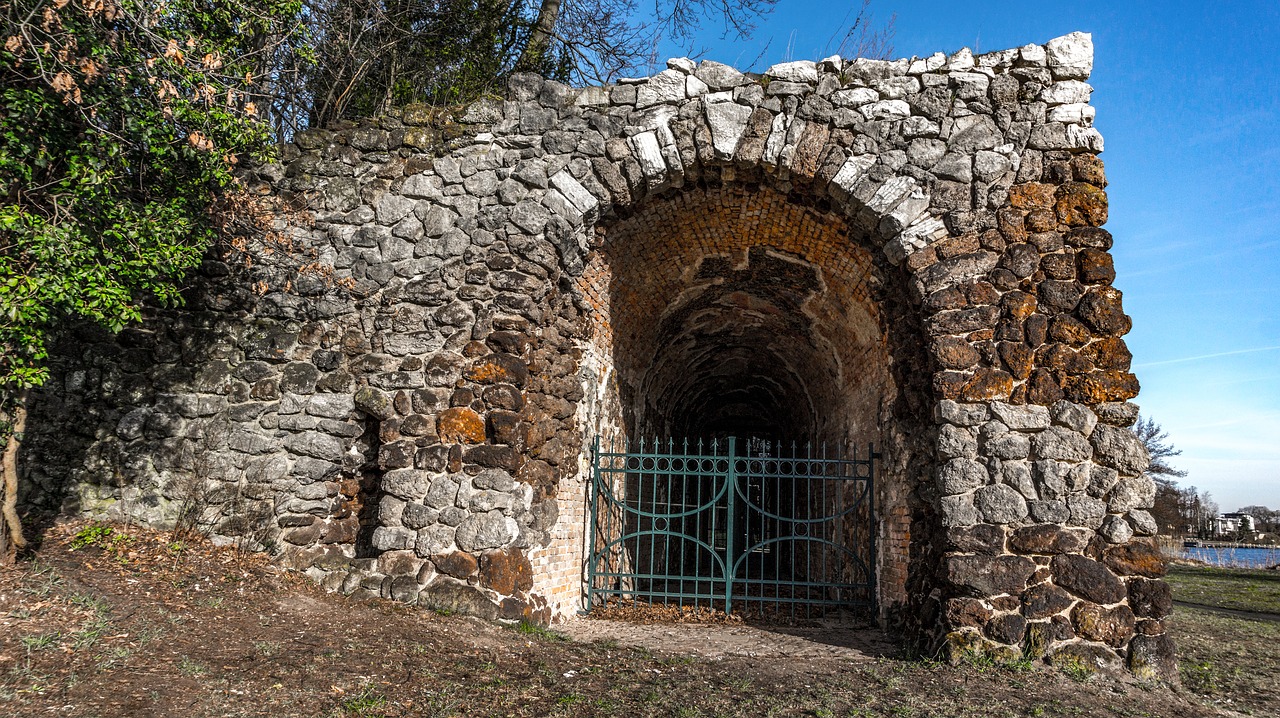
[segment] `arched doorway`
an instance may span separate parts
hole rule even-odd
[[[598,249],[590,258],[580,285],[595,306],[591,351],[608,377],[596,415],[595,498],[590,504],[594,551],[588,551],[592,600],[636,599],[733,605],[765,613],[837,605],[873,605],[900,592],[901,586],[875,587],[883,564],[905,562],[906,557],[877,551],[877,538],[906,531],[885,524],[876,507],[889,507],[888,516],[903,516],[903,471],[876,472],[876,452],[887,442],[901,448],[894,408],[901,395],[893,370],[894,336],[881,307],[903,300],[864,236],[830,208],[820,195],[778,190],[766,183],[706,183],[649,201],[625,217],[597,230]],[[902,467],[904,457],[898,456],[883,466]],[[713,599],[728,591],[727,604]]]

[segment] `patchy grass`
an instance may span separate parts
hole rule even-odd
[[[1176,564],[1171,565],[1167,580],[1173,586],[1175,600],[1216,607],[1256,612],[1280,614],[1280,571],[1236,569]]]
[[[1181,602],[1169,622],[1178,641],[1180,672],[1184,688],[1200,696],[1207,705],[1238,711],[1247,715],[1270,716],[1280,714],[1280,571],[1173,565],[1168,576],[1175,600]],[[1225,614],[1198,606],[1205,606],[1248,612],[1256,616]]]
[[[1279,637],[1235,618],[1181,610],[1172,622],[1188,660],[1183,679],[1196,693],[1117,681],[1099,673],[1080,684],[1061,672],[1018,663],[947,666],[936,662],[891,658],[869,660],[728,658],[712,661],[629,648],[612,642],[580,643],[532,625],[505,627],[388,602],[331,596],[250,556],[191,540],[174,552],[166,535],[112,528],[128,537],[69,547],[80,526],[47,537],[37,559],[0,574],[0,716],[319,716],[342,718],[357,716],[632,716],[645,717],[820,716],[872,718],[1110,716],[1174,718],[1229,715],[1219,708],[1274,716]]]

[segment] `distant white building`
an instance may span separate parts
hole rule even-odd
[[[1250,533],[1256,532],[1255,518],[1251,514],[1239,513],[1224,513],[1213,520],[1213,532],[1216,537],[1238,536],[1241,532]]]

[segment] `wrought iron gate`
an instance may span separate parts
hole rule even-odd
[[[696,442],[652,441],[602,447],[598,437],[595,442],[590,502],[591,541],[587,562],[587,610],[603,605],[673,604],[768,616],[820,613],[831,607],[874,606],[874,479],[876,454],[869,444],[864,454],[840,455],[821,448],[756,440]]]

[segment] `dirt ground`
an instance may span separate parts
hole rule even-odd
[[[636,625],[579,620],[565,626],[566,633],[527,626],[506,627],[389,602],[331,596],[255,557],[193,541],[176,542],[164,534],[80,524],[53,528],[34,557],[0,573],[0,716],[596,716],[1144,716],[1165,718],[1235,715],[1214,705],[1256,715],[1276,715],[1277,693],[1251,683],[1243,696],[1231,680],[1230,650],[1213,654],[1212,689],[1200,693],[1022,665],[947,665],[898,657],[893,644],[875,631],[840,637],[821,626],[784,632],[743,626]],[[1202,627],[1201,642],[1213,643],[1224,627]],[[1248,640],[1248,627],[1236,627],[1238,640]]]

